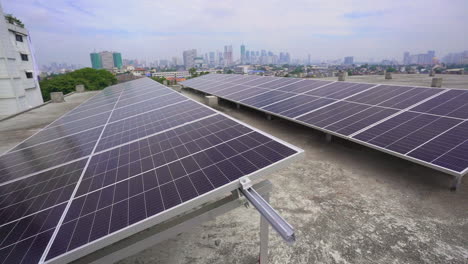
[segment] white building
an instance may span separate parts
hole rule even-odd
[[[163,77],[168,78],[172,77],[181,78],[185,78],[190,77],[190,73],[187,71],[180,71],[176,72],[158,72],[152,73],[152,77]]]
[[[197,58],[197,50],[195,49],[190,49],[192,50],[187,50],[183,52],[183,58],[185,69],[187,70],[193,67],[194,67],[194,61],[196,56]]]
[[[30,42],[28,35],[28,31],[24,28],[8,23],[4,18],[3,10],[0,5],[0,116],[7,116],[34,107],[43,103],[41,92],[37,79],[37,74],[35,67],[34,57],[31,51]]]
[[[110,70],[114,68],[114,65],[113,52],[105,51],[101,52],[100,53],[102,64],[102,68]]]

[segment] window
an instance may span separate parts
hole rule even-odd
[[[21,42],[23,42],[23,36],[18,34],[16,34],[15,37],[16,37],[16,41]]]
[[[26,72],[26,77],[29,78],[33,78],[33,73],[31,72]]]
[[[21,57],[22,61],[28,61],[28,55],[26,54],[21,54]]]

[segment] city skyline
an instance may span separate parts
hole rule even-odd
[[[379,3],[365,1],[332,3],[314,2],[246,2],[242,1],[217,3],[201,0],[194,7],[167,1],[132,3],[121,1],[83,1],[64,2],[56,0],[48,1],[16,0],[2,2],[5,12],[13,14],[25,23],[33,40],[39,64],[49,64],[53,62],[63,62],[90,66],[88,54],[93,50],[119,50],[127,58],[136,58],[148,61],[181,57],[183,50],[196,49],[201,55],[211,51],[222,52],[225,45],[233,45],[233,61],[241,60],[240,46],[244,44],[255,49],[263,49],[275,52],[289,51],[293,58],[307,59],[311,53],[311,60],[334,60],[353,55],[355,61],[390,59],[402,60],[402,55],[406,50],[413,54],[424,53],[428,50],[436,50],[439,56],[468,49],[468,39],[463,35],[463,23],[459,23],[468,7],[468,1],[448,4],[443,1],[402,1]]]

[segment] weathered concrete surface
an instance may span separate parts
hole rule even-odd
[[[430,87],[432,82],[432,77],[427,74],[400,74],[392,73],[392,79],[389,80],[385,79],[380,75],[354,76],[348,76],[346,81],[351,82],[363,82],[374,83],[387,84],[410,85],[414,85],[421,86]],[[442,87],[453,88],[461,88],[468,89],[468,75],[442,74],[436,74],[436,77],[442,77],[443,79]],[[321,80],[327,80],[336,81],[336,77],[329,77],[325,78],[321,78]]]
[[[227,107],[221,102],[221,110],[234,117],[304,149],[306,153],[306,158],[268,177],[274,185],[271,203],[297,230],[297,242],[292,246],[288,246],[271,230],[269,258],[272,263],[468,263],[468,180],[464,179],[460,190],[454,193],[447,190],[451,177],[395,157],[335,138],[331,143],[327,143],[324,135],[313,130],[279,119],[267,121],[262,114],[246,109],[237,110],[234,105]],[[259,214],[253,209],[240,208],[206,223],[189,233],[184,233],[175,238],[121,261],[120,264],[141,263],[257,263],[259,250]],[[203,99],[185,91],[184,92],[200,101]]]
[[[91,91],[93,92],[76,93],[66,97],[66,101],[59,104],[47,104],[43,106],[21,114],[6,120],[0,122],[0,154],[5,152],[33,134],[59,117],[80,104],[87,99],[95,95],[98,91]]]

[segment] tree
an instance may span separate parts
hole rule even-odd
[[[189,69],[189,72],[192,77],[197,77],[197,72],[196,68],[193,68],[193,67]]]
[[[396,72],[397,70],[393,67],[389,67],[385,70],[388,72]]]
[[[229,69],[225,72],[228,74],[233,74],[234,73],[232,69]]]
[[[24,25],[21,20],[15,17],[11,14],[6,14],[5,16],[5,20],[6,19],[8,23],[24,28]]]
[[[151,79],[152,79],[162,84],[163,84],[164,80],[168,80],[164,77],[162,76],[160,77],[151,77]]]
[[[75,91],[75,86],[79,84],[83,84],[87,90],[99,90],[109,86],[117,83],[117,80],[114,75],[106,70],[98,70],[90,68],[82,68],[84,69],[77,70],[73,72],[54,76],[48,78],[40,81],[40,85],[42,94],[44,101],[50,100],[50,92],[62,92],[65,94]]]

